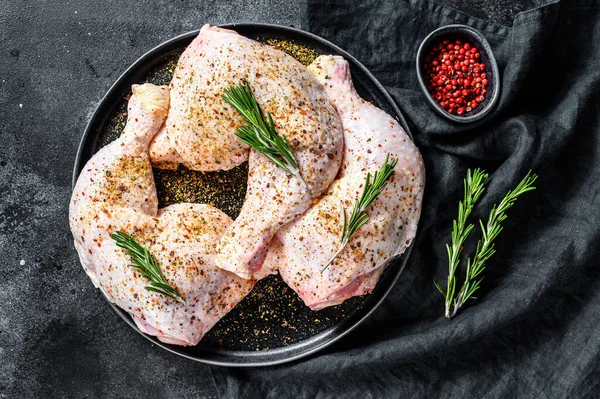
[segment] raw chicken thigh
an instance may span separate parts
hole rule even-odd
[[[288,285],[298,293],[307,306],[315,310],[338,304],[350,297],[366,294],[372,291],[389,260],[403,252],[415,236],[420,212],[425,179],[424,165],[419,151],[398,123],[391,116],[359,97],[352,84],[348,63],[342,57],[320,56],[309,68],[324,86],[341,115],[345,137],[344,161],[340,174],[324,196],[300,218],[279,229],[269,249],[264,268],[277,269]],[[323,270],[340,246],[343,224],[344,208],[349,216],[364,187],[367,173],[379,170],[388,155],[399,160],[385,189],[367,210],[370,220],[352,235],[347,245],[327,268]]]
[[[204,25],[198,36],[183,53],[176,68],[171,85],[171,106],[165,127],[151,144],[150,153],[153,164],[159,167],[171,167],[179,162],[192,169],[206,171],[232,168],[248,158],[247,147],[233,134],[243,123],[241,115],[221,98],[225,88],[247,80],[262,110],[272,115],[277,133],[287,138],[300,168],[301,178],[288,174],[255,150],[250,151],[248,187],[245,202],[239,216],[224,235],[218,248],[217,265],[247,279],[255,277],[263,262],[269,242],[278,228],[302,214],[310,205],[312,200],[324,192],[334,179],[340,167],[343,144],[343,137],[340,118],[322,86],[306,68],[292,57],[272,47],[244,37],[233,31]]]
[[[248,159],[249,147],[238,139],[234,134],[243,121],[241,115],[221,98],[225,88],[247,79],[262,109],[272,114],[278,133],[287,137],[290,141],[299,140],[295,147],[301,148],[312,143],[303,141],[304,132],[321,128],[320,124],[327,123],[335,113],[327,97],[314,78],[297,60],[281,51],[240,35],[234,31],[205,25],[179,58],[170,86],[170,107],[164,130],[151,142],[150,155],[154,166],[169,168],[181,163],[191,169],[201,171],[229,170]],[[338,125],[339,138],[342,133]]]
[[[251,290],[253,283],[213,266],[217,243],[232,220],[221,211],[209,205],[191,204],[176,204],[158,211],[156,191],[148,151],[150,141],[164,123],[169,103],[169,92],[167,87],[145,84],[133,86],[128,108],[128,122],[120,138],[100,150],[86,164],[76,183],[69,209],[70,224],[82,265],[95,285],[100,288],[109,300],[131,314],[138,327],[145,333],[156,336],[163,342],[181,345],[195,345],[212,326],[240,301]],[[148,280],[130,266],[131,262],[123,249],[119,248],[109,236],[119,230],[131,235],[141,245],[149,249],[155,256],[162,272],[169,283],[182,297],[186,304],[147,290]]]

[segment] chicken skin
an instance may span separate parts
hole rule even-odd
[[[164,123],[169,104],[169,91],[167,87],[145,84],[133,86],[128,106],[128,121],[123,133],[119,138],[99,151],[87,162],[76,183],[70,204],[69,215],[70,226],[82,265],[95,286],[100,288],[109,300],[129,313],[142,332],[155,336],[163,342],[181,345],[195,345],[213,325],[240,301],[252,289],[253,283],[215,267],[216,246],[220,238],[232,221],[227,215],[212,206],[197,204],[176,204],[159,210],[148,150],[150,142]],[[148,280],[130,266],[131,262],[125,251],[117,246],[110,236],[117,231],[124,231],[154,255],[166,280],[181,296],[184,303],[145,289],[149,284]]]
[[[256,98],[263,110],[272,114],[278,133],[287,137],[299,149],[313,143],[303,137],[311,130],[322,130],[322,124],[340,124],[327,97],[314,78],[301,63],[282,51],[240,35],[236,31],[205,25],[179,58],[170,86],[170,109],[164,128],[151,143],[150,154],[153,165],[164,168],[172,168],[180,164],[197,171],[229,170],[247,160],[250,148],[234,135],[243,122],[241,115],[221,98],[225,88],[238,84],[244,80],[248,81]],[[337,126],[338,136],[342,137],[341,128]],[[336,148],[327,148],[332,154]]]
[[[344,129],[345,144],[343,165],[339,175],[323,197],[301,217],[279,229],[269,249],[264,268],[272,270],[278,270],[285,282],[298,293],[308,307],[315,310],[338,304],[351,297],[366,294],[372,291],[389,261],[396,256],[402,254],[415,236],[420,212],[425,179],[424,165],[419,151],[397,121],[380,109],[360,98],[353,87],[348,64],[343,58],[336,56],[320,56],[309,68],[324,86],[341,116]],[[330,260],[340,248],[344,212],[349,216],[364,187],[367,174],[378,171],[384,163],[388,154],[398,161],[392,176],[384,190],[367,210],[370,220],[352,235],[348,243],[326,268]]]

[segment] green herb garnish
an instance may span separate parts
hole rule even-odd
[[[372,182],[370,173],[367,174],[366,180],[362,194],[355,204],[349,220],[347,220],[346,210],[344,207],[343,216],[343,227],[340,247],[327,264],[321,271],[325,271],[347,244],[351,236],[361,227],[368,222],[369,218],[366,210],[373,202],[381,192],[385,189],[387,182],[394,173],[394,168],[398,161],[396,158],[390,162],[388,153],[384,163],[379,171],[374,172]]]
[[[251,146],[287,172],[301,178],[298,164],[293,155],[289,142],[285,136],[281,136],[277,134],[271,114],[267,112],[266,116],[258,104],[248,82],[245,81],[237,86],[230,86],[224,90],[223,99],[237,110],[244,117],[245,121],[244,126],[238,128],[235,134],[241,141]]]
[[[150,286],[145,287],[146,290],[170,297],[183,304],[185,303],[181,296],[174,288],[170,286],[168,282],[162,273],[156,260],[149,250],[141,246],[129,235],[121,231],[117,231],[110,236],[115,241],[117,246],[126,250],[126,254],[129,256],[132,263],[130,266],[139,271],[141,275],[150,281]]]
[[[435,285],[445,298],[445,316],[449,318],[454,317],[460,308],[470,299],[476,299],[474,295],[484,277],[478,278],[485,268],[485,263],[496,251],[494,247],[494,241],[503,229],[501,223],[507,218],[506,211],[513,206],[519,196],[534,189],[533,184],[538,177],[530,171],[514,189],[509,191],[498,205],[494,205],[489,214],[488,220],[486,225],[480,220],[479,224],[482,232],[482,237],[478,242],[474,258],[467,261],[465,281],[457,293],[455,293],[456,280],[455,275],[462,249],[462,245],[474,226],[469,224],[465,229],[466,220],[473,206],[483,191],[483,186],[488,175],[476,169],[472,176],[470,169],[467,173],[467,177],[464,182],[465,186],[464,204],[460,201],[458,221],[454,220],[452,236],[452,247],[446,245],[449,258],[449,274],[446,292],[436,280]]]
[[[459,264],[464,242],[472,230],[474,225],[465,223],[470,214],[475,204],[483,192],[485,183],[488,178],[488,174],[476,168],[472,174],[470,169],[468,169],[466,177],[464,181],[464,194],[463,201],[460,201],[458,207],[458,219],[453,221],[453,226],[451,244],[446,244],[449,262],[449,272],[446,291],[444,291],[439,283],[435,281],[436,286],[445,297],[446,317],[451,317],[449,312],[455,298],[456,276],[456,271]]]

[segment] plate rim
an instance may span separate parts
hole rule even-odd
[[[176,350],[170,345],[159,341],[156,337],[147,335],[140,331],[130,317],[121,309],[110,301],[100,289],[108,303],[119,316],[123,320],[139,334],[156,345],[172,353],[194,361],[216,366],[235,367],[257,367],[272,366],[291,362],[314,354],[339,341],[363,323],[381,304],[387,297],[396,284],[409,259],[416,240],[414,238],[411,243],[402,254],[390,260],[390,262],[400,262],[398,269],[380,296],[367,311],[343,331],[331,331],[336,325],[329,328],[301,341],[285,346],[272,349],[270,352],[308,345],[313,340],[326,335],[333,335],[322,342],[298,353],[281,359],[256,361],[250,360],[236,362],[214,359],[199,358]],[[351,62],[353,67],[358,67],[371,81],[390,107],[394,114],[393,118],[397,120],[413,142],[414,138],[404,117],[397,104],[388,92],[375,76],[358,60],[340,47],[317,35],[297,28],[275,24],[265,23],[228,23],[215,26],[228,29],[261,29],[280,31],[284,36],[288,35],[307,38],[333,50],[343,57]],[[157,53],[162,52],[164,48],[177,43],[197,36],[201,30],[197,29],[179,35],[160,43],[137,58],[117,79],[105,93],[97,105],[85,128],[79,143],[75,160],[72,177],[72,190],[83,167],[81,163],[86,150],[86,146],[98,118],[102,117],[103,108],[125,80],[145,62],[152,58]],[[237,353],[244,353],[245,357],[259,358],[264,351],[244,351],[224,349],[220,351],[227,356],[235,357]]]

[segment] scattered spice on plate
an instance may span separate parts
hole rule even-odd
[[[291,41],[279,39],[270,38],[263,41],[264,42],[285,52],[294,57],[304,65],[308,65],[312,63],[320,54],[315,50],[293,42]]]

